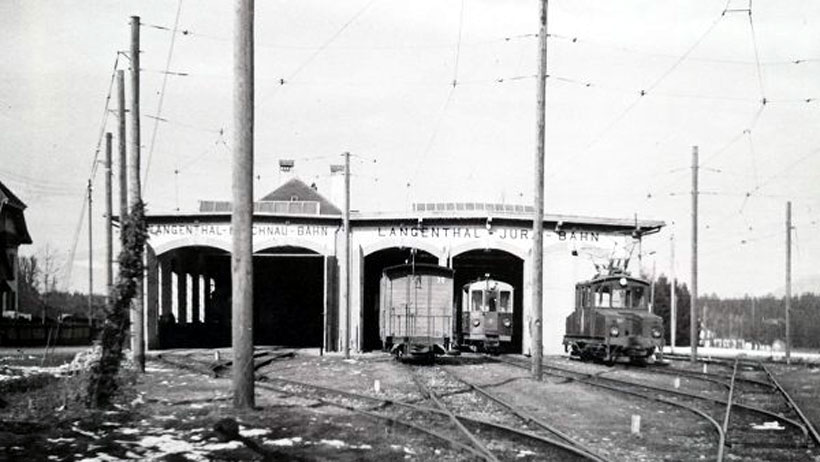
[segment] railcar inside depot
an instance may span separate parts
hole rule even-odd
[[[344,172],[331,168],[330,189],[323,193],[292,175],[286,175],[280,186],[254,203],[253,232],[254,272],[254,344],[342,351],[347,337],[351,351],[378,351],[385,347],[380,331],[380,281],[386,268],[413,263],[435,265],[452,270],[454,319],[461,323],[464,285],[488,278],[510,286],[510,320],[512,333],[503,350],[515,353],[530,353],[532,330],[532,207],[520,205],[472,202],[462,203],[416,203],[408,212],[352,212],[350,216],[350,266],[346,273],[342,211],[336,204],[342,203]],[[147,277],[144,286],[147,348],[228,347],[231,343],[231,205],[229,201],[201,200],[196,211],[148,215]],[[575,284],[595,273],[589,254],[627,252],[647,236],[657,233],[665,224],[659,220],[604,218],[545,214],[544,221],[543,346],[545,354],[562,353],[565,321],[575,307]],[[350,280],[350,294],[345,293],[343,280]]]

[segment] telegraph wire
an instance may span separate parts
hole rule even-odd
[[[756,185],[757,186],[747,193],[750,195],[754,194],[758,191],[765,187],[790,170],[799,164],[820,153],[820,147],[819,147],[812,150],[791,163],[786,167],[782,169],[778,172],[766,178],[763,182]]]
[[[549,33],[547,38],[556,39],[574,44],[579,44],[615,50],[652,57],[678,59],[680,55],[651,52],[628,47],[616,46],[596,40],[578,36]],[[815,63],[820,62],[820,58],[811,57],[782,60],[762,61],[754,61],[701,57],[689,57],[688,61],[723,64],[771,66],[776,65],[795,65]],[[374,45],[364,46],[337,46],[341,50],[386,50],[409,49],[425,49],[448,48],[451,44],[394,45]],[[538,32],[513,35],[473,41],[464,41],[462,46],[480,46],[495,43],[507,43],[523,39],[538,38]],[[233,38],[202,33],[189,29],[177,29],[175,34],[195,38],[200,38],[228,43],[232,42]],[[321,46],[280,45],[257,43],[254,45],[259,48],[265,48],[291,50],[318,50]],[[146,27],[167,32],[174,32],[171,27],[141,22],[140,25]]]
[[[109,113],[109,107],[113,86],[115,79],[121,53],[117,52],[112,71],[105,101],[98,139],[92,162],[91,171],[89,178],[89,183],[93,183],[99,163],[99,155],[102,143],[104,137],[107,120]],[[65,272],[66,276],[64,289],[67,290],[70,281],[80,233],[83,225],[87,206],[86,194],[82,194],[82,204],[78,220],[73,237],[72,244],[69,251],[68,258],[65,264]]]
[[[287,79],[282,79],[280,86],[294,78],[335,41],[348,27],[368,10],[375,0],[371,0],[359,10],[333,34],[324,42],[300,65],[289,75]]]
[[[439,49],[450,48],[452,44],[440,44],[404,45],[397,45],[393,46],[385,45],[352,46],[338,46],[337,48],[341,50],[374,50]],[[479,46],[496,43],[507,43],[524,39],[537,38],[539,33],[527,33],[523,34],[510,35],[482,40],[470,41],[463,42],[463,46]],[[200,38],[229,43],[234,39],[228,37],[224,37],[201,33],[188,29],[177,29],[174,35],[181,35],[189,37]],[[260,43],[255,43],[255,47],[260,48],[264,48],[290,50],[302,50],[315,51],[324,47],[322,46],[278,45]],[[167,32],[174,33],[171,27],[141,22],[140,25],[146,27]],[[558,38],[572,39],[567,37],[554,36]],[[549,34],[548,37],[553,37],[553,34]]]
[[[752,12],[752,5],[751,0],[749,0],[748,18],[749,22],[755,59],[758,80],[760,88],[761,97],[762,101],[766,102],[766,94],[765,94],[760,60],[757,41]]]
[[[182,5],[182,0],[178,0],[178,6],[176,14],[167,57],[166,64],[160,91],[156,112],[156,118],[152,131],[151,140],[149,147],[147,159],[143,176],[143,193],[147,192],[149,174],[155,143],[165,95],[168,76],[174,48],[175,42],[177,36],[176,32],[178,28]]]
[[[161,70],[150,69],[140,68],[140,72],[144,72],[155,73],[174,76],[181,76],[183,77],[190,76],[190,73],[184,72]]]
[[[725,145],[720,149],[716,151],[703,161],[701,162],[701,166],[708,164],[726,151],[748,133],[749,134],[754,130],[763,112],[764,108],[766,108],[766,104],[761,104],[756,111],[747,127],[745,128],[734,137]]]
[[[407,191],[408,195],[407,199],[409,199],[410,190],[417,177],[423,161],[427,158],[441,127],[444,116],[452,100],[456,88],[458,84],[459,60],[459,55],[461,46],[463,22],[464,0],[462,0],[459,18],[458,38],[456,46],[453,74],[452,86],[448,92],[444,103],[439,111],[435,124],[421,156],[417,157],[413,174],[411,178],[407,183]]]
[[[452,83],[453,87],[457,86],[458,78],[459,61],[462,42],[463,20],[465,0],[462,0],[461,5],[459,18],[458,37],[457,46],[456,46],[454,62],[453,78]]]
[[[147,114],[142,116],[142,117],[154,120],[160,122],[167,123],[194,130],[221,135],[225,133],[225,129],[221,127],[219,128],[212,128],[189,124],[154,115]]]
[[[118,66],[120,54],[118,53],[115,58],[105,101],[103,113],[101,120],[98,139],[95,150],[92,163],[90,179],[93,180],[95,177],[99,161],[99,154],[101,150],[102,142],[104,137],[107,120],[109,112],[109,106],[114,82],[116,77],[116,73]]]
[[[752,134],[751,130],[746,130],[746,136],[748,143],[751,165],[755,185],[759,183],[758,173],[754,143],[752,138]]]
[[[654,90],[661,83],[686,60],[689,56],[703,41],[714,29],[721,21],[725,13],[725,8],[723,13],[718,16],[708,27],[704,32],[674,63],[648,86],[644,89],[640,90],[638,97],[634,100],[620,113],[612,120],[582,149],[582,153],[588,152],[594,146],[600,142],[618,123],[629,115],[632,111],[643,99],[647,94],[652,94]],[[554,178],[560,172],[560,168],[551,172],[549,178]],[[566,168],[566,163],[563,167]]]
[[[204,150],[199,154],[192,157],[190,161],[185,162],[180,166],[176,167],[177,173],[186,171],[188,168],[197,163],[203,158],[210,153],[220,146],[224,146],[227,150],[227,143],[224,137],[224,133],[220,131],[216,140],[212,143]]]

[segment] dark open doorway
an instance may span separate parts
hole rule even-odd
[[[254,343],[260,345],[275,345],[295,347],[321,347],[322,343],[324,300],[324,256],[304,248],[292,247],[277,247],[254,254]]]
[[[508,352],[515,353],[520,353],[521,349],[523,322],[523,260],[514,255],[504,251],[493,249],[473,250],[453,257],[452,266],[455,271],[454,288],[457,306],[461,306],[462,287],[467,283],[487,276],[510,284],[514,287],[513,306],[513,331],[512,340]],[[457,312],[461,312],[460,307]]]
[[[379,284],[383,269],[387,267],[411,262],[414,258],[416,263],[438,264],[438,259],[433,255],[423,250],[406,248],[390,248],[376,252],[365,257],[364,270],[363,305],[362,347],[363,351],[380,350],[382,346],[379,334]]]

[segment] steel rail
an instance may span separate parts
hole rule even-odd
[[[738,361],[736,360],[734,364],[732,377],[731,384],[728,395],[725,414],[723,422],[723,432],[728,435],[728,430],[733,399],[734,395],[735,379],[737,372]]]
[[[698,362],[721,365],[722,366],[731,367],[732,361],[736,359],[740,360],[740,364],[746,366],[752,366],[756,367],[760,360],[756,361],[752,359],[748,359],[742,360],[739,358],[728,357],[724,358],[719,357],[715,358],[709,357],[710,358],[699,357]],[[663,357],[673,360],[687,362],[691,361],[690,356],[686,355],[686,356],[666,354]],[[769,357],[771,360],[773,357]]]
[[[800,408],[785,389],[780,384],[768,368],[761,362],[759,364],[761,368],[762,368],[774,385],[785,398],[790,406],[800,418],[803,422],[816,445],[820,446],[820,435],[809,419],[805,415]]]
[[[651,373],[674,376],[680,376],[704,381],[716,384],[726,388],[728,390],[731,386],[722,379],[706,376],[704,376],[700,373],[688,371],[683,371],[683,373],[678,372],[678,370],[671,370],[653,369]],[[632,371],[637,369],[623,369]]]
[[[409,427],[450,444],[453,448],[464,450],[481,459],[489,460],[486,455],[470,446],[448,437],[433,432],[424,428],[397,418],[381,415],[368,410],[358,409],[352,406],[347,406],[329,401],[313,398],[325,404],[331,405],[372,417],[390,421]],[[204,366],[209,370],[204,370],[196,367],[188,363],[178,363],[160,355],[153,359],[178,367],[206,375],[211,375],[210,366],[205,362],[188,357],[186,359]],[[394,401],[375,398],[370,398],[365,395],[357,396],[354,394],[319,386],[315,386],[285,379],[276,378],[274,379],[297,386],[307,386],[359,398],[367,398],[384,402],[396,404]],[[260,379],[256,379],[256,385],[262,388],[288,394],[292,396],[300,396],[285,390],[277,389],[264,383]],[[423,408],[419,407],[418,410],[423,411]],[[266,379],[271,379],[269,377],[262,376]]]
[[[497,403],[527,423],[532,423],[555,435],[589,455],[591,459],[601,462],[606,462],[590,448],[577,442],[568,435],[538,418],[516,407],[511,404],[487,391],[482,387],[468,382],[451,371],[443,368],[449,375],[477,392],[488,399]]]
[[[620,393],[666,404],[671,406],[685,409],[703,418],[710,423],[712,427],[718,435],[718,454],[716,460],[718,462],[722,462],[726,438],[723,430],[720,424],[713,418],[705,412],[693,406],[660,397],[645,394],[596,382],[594,380],[572,379],[588,385],[597,387]],[[529,370],[528,366],[517,364],[513,361],[496,358],[496,360],[510,365]],[[570,371],[572,373],[593,377],[591,375],[578,372]],[[547,366],[548,369],[562,370],[551,366]],[[554,373],[551,375],[559,375]]]
[[[586,379],[574,379],[586,383],[592,380],[603,380],[625,385],[644,388],[648,390],[682,396],[697,400],[710,401],[722,405],[727,405],[726,401],[721,399],[703,396],[692,393],[644,384],[640,384],[620,379],[616,379],[609,377],[602,377],[599,375],[594,375],[562,368],[555,366],[545,364],[544,368],[560,371],[565,373],[581,375]],[[762,415],[789,425],[798,429],[803,433],[804,439],[808,439],[808,432],[805,426],[794,420],[773,412],[760,408],[737,403],[733,406],[737,408]]]
[[[454,439],[434,432],[425,428],[402,419],[383,415],[370,411],[356,408],[356,407],[337,403],[319,398],[312,398],[326,405],[333,406],[374,418],[385,420],[413,429],[436,439],[442,440],[455,449],[468,452],[481,459],[489,460],[485,454],[473,447],[460,442]],[[293,396],[299,397],[300,395],[280,389],[264,383],[257,383],[257,387]]]
[[[297,386],[305,387],[349,397],[351,398],[370,401],[380,403],[376,408],[381,408],[387,405],[392,405],[409,408],[421,412],[435,413],[446,416],[446,413],[438,409],[418,405],[402,401],[394,400],[387,398],[380,398],[325,386],[312,384],[278,377],[266,377],[266,379],[277,381]],[[493,422],[483,420],[461,415],[456,415],[460,420],[504,431],[516,435],[522,436],[550,445],[560,448],[579,456],[591,460],[598,460],[590,458],[590,454],[581,451],[576,447],[568,445],[563,442]]]
[[[607,380],[616,383],[645,388],[653,391],[681,396],[696,400],[709,401],[721,405],[726,405],[727,401],[717,398],[702,396],[692,393],[660,387],[656,387],[651,385],[639,384],[625,380],[615,379],[608,377],[595,377],[596,380]],[[734,407],[765,416],[782,422],[798,429],[803,433],[804,438],[808,438],[806,428],[800,423],[794,420],[773,412],[761,408],[735,403]]]
[[[437,407],[447,415],[451,422],[459,431],[463,433],[474,446],[486,454],[488,460],[500,462],[496,456],[462,424],[452,411],[439,400],[434,391],[424,384],[422,380],[414,370],[410,369],[411,376],[417,387],[434,402]]]
[[[723,374],[708,373],[679,369],[671,368],[671,370],[663,369],[656,367],[651,368],[654,372],[667,375],[678,374],[707,380],[709,376],[722,378],[725,379],[731,377]],[[768,388],[773,388],[771,383],[760,380],[743,377],[737,377],[737,381],[748,383]],[[750,363],[746,362],[742,362],[741,365],[753,365]],[[689,357],[687,356],[685,361],[689,362]],[[726,365],[721,362],[721,366]]]
[[[406,402],[384,398],[380,398],[348,391],[283,378],[264,375],[259,375],[255,383],[264,388],[272,388],[263,380],[273,380],[297,386],[311,388],[354,398],[379,403],[378,408],[388,405],[394,405],[408,408],[421,412],[434,413],[445,415],[443,411]],[[559,448],[588,460],[599,460],[589,457],[591,455],[563,442],[489,421],[458,415],[459,419],[477,425],[481,425],[511,434],[525,437],[544,444]],[[200,369],[189,363],[178,363],[160,355],[153,359],[178,367],[205,375],[212,375],[209,363],[193,359],[192,361],[205,367]],[[485,460],[485,455],[469,445],[457,442],[458,445],[463,445],[465,449],[480,458]],[[397,419],[398,423],[415,428],[414,426]],[[447,437],[431,434],[444,441],[448,441]],[[374,417],[391,419],[374,413]],[[290,392],[279,390],[286,394]],[[430,433],[422,429],[426,433]]]
[[[723,385],[728,389],[729,385],[724,381],[731,378],[722,374],[708,373],[672,368],[668,369],[664,369],[657,367],[647,368],[654,373],[666,375],[679,375],[716,383]],[[771,389],[773,388],[771,384],[764,381],[742,377],[737,377],[736,381],[743,382]]]

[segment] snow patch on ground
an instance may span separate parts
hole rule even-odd
[[[751,425],[754,430],[775,430],[779,431],[781,430],[785,430],[784,426],[780,425],[780,423],[776,421],[772,421],[768,422],[764,422],[763,424],[753,424]]]
[[[212,451],[221,450],[228,450],[237,449],[243,447],[243,443],[239,441],[229,441],[231,442],[219,443],[211,443],[200,446],[201,449]]]
[[[331,440],[323,439],[320,441],[320,445],[321,444],[329,446],[336,448],[343,448],[347,446],[347,445],[344,441],[338,440]]]
[[[294,437],[290,438],[283,438],[275,440],[268,440],[263,443],[266,445],[284,447],[284,446],[291,447],[303,441],[303,438],[299,437]]]
[[[192,444],[186,441],[175,438],[169,434],[159,436],[147,436],[138,442],[140,446],[149,448],[153,447],[159,449],[160,451],[172,453],[179,452],[191,452],[194,448]]]
[[[84,458],[79,460],[78,462],[102,462],[121,461],[127,459],[123,459],[104,453],[96,453],[96,456],[92,458]]]
[[[253,437],[262,436],[266,435],[270,433],[270,430],[266,429],[249,429],[245,430],[240,430],[240,435],[247,437]]]

